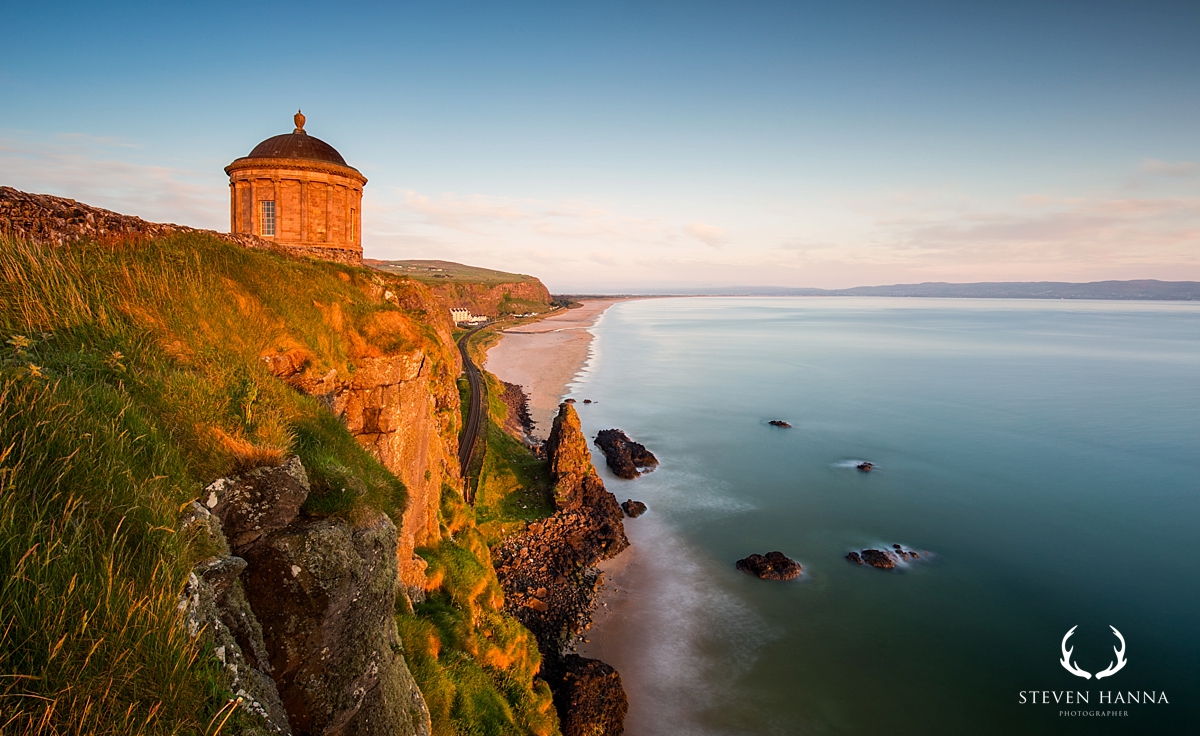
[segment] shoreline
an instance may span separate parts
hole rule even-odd
[[[589,331],[607,309],[617,303],[637,297],[586,300],[579,307],[551,315],[541,320],[498,333],[502,339],[487,350],[483,368],[503,381],[521,386],[527,397],[529,414],[535,424],[531,436],[542,441],[548,437],[551,425],[569,385],[584,368],[590,355],[593,336]]]

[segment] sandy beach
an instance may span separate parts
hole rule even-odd
[[[529,412],[535,424],[534,435],[543,440],[547,437],[558,406],[566,391],[566,387],[582,369],[588,357],[592,336],[588,330],[608,307],[621,300],[615,299],[586,300],[581,307],[560,312],[535,323],[520,326],[504,332],[500,342],[488,350],[484,368],[502,380],[522,386],[529,399]]]

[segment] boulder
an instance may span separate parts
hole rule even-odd
[[[598,660],[584,658],[574,654],[564,656],[562,683],[555,693],[563,736],[615,736],[624,732],[623,720],[628,710],[628,704],[619,673],[614,668]]]
[[[793,426],[791,424],[783,420],[772,420],[768,422],[769,425],[782,428],[790,428]]]
[[[800,576],[802,572],[802,566],[779,551],[772,551],[765,555],[753,554],[736,562],[737,569],[756,576],[761,579],[781,581],[794,579]]]
[[[647,508],[646,504],[642,502],[630,499],[621,503],[621,508],[629,518],[636,518],[646,512]]]
[[[657,459],[645,446],[630,439],[623,431],[616,429],[607,429],[599,432],[595,439],[595,443],[605,455],[607,464],[618,477],[625,479],[634,479],[643,472],[647,472],[658,465]]]
[[[856,465],[856,469],[864,473],[869,472],[873,469],[874,465],[870,462],[863,462]]]

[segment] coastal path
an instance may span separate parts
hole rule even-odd
[[[468,476],[469,467],[474,449],[482,429],[483,393],[483,382],[481,373],[468,354],[467,343],[470,337],[488,325],[482,325],[469,331],[460,338],[457,343],[468,382],[470,392],[468,413],[459,437],[459,452],[460,471],[466,485],[466,499],[473,507],[474,503],[474,495]]]

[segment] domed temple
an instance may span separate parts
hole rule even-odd
[[[261,142],[246,156],[234,161],[224,169],[230,178],[231,206],[231,233],[252,234],[274,242],[295,253],[339,262],[362,263],[361,204],[363,188],[368,181],[359,171],[349,166],[337,150],[323,141],[307,134],[304,129],[305,117],[299,112],[294,116],[295,128],[292,133],[275,136]]]

